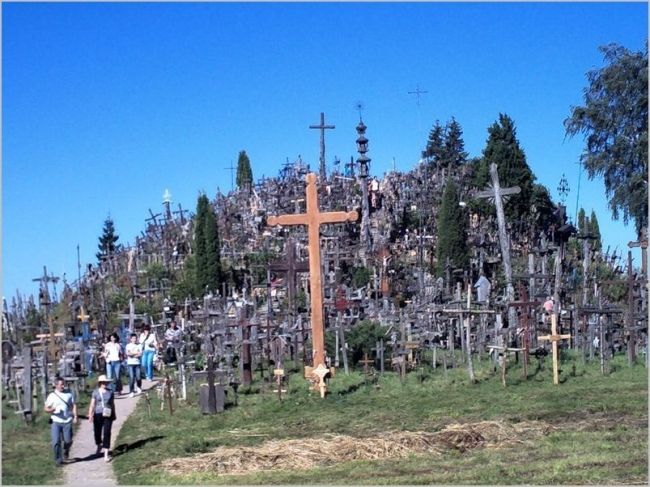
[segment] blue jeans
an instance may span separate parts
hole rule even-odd
[[[127,367],[128,367],[129,377],[130,378],[129,383],[130,391],[132,394],[135,390],[135,386],[139,386],[140,380],[140,364],[128,364]]]
[[[149,380],[153,380],[153,362],[156,351],[153,349],[148,349],[144,351],[142,358],[142,363],[144,367],[145,371],[145,377]]]
[[[120,378],[121,361],[112,361],[107,363],[107,375],[108,379],[112,381],[110,385],[111,389],[116,392],[121,392],[122,386]]]
[[[86,370],[88,374],[89,377],[92,377],[92,368],[94,356],[94,351],[90,351],[86,350],[85,353],[85,362]]]
[[[51,422],[51,438],[55,461],[58,464],[62,464],[64,457],[67,457],[72,443],[72,421],[65,423]],[[61,443],[63,440],[63,448]]]

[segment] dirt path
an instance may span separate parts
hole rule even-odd
[[[104,486],[117,484],[112,467],[112,462],[105,462],[102,455],[95,455],[96,447],[94,440],[93,425],[89,420],[83,420],[75,433],[70,453],[70,463],[64,467],[64,479],[65,485]],[[117,418],[112,427],[111,442],[111,450],[115,446],[118,435],[124,422],[135,409],[141,395],[137,395],[132,398],[127,395],[120,395],[115,398],[115,406]],[[157,381],[142,380],[142,388],[145,392],[156,385]],[[85,416],[88,410],[78,412]],[[123,391],[128,390],[128,385],[125,385]]]

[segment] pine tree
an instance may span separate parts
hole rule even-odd
[[[491,181],[489,173],[490,163],[497,163],[500,186],[505,187],[519,186],[521,190],[519,194],[512,196],[505,208],[506,217],[513,219],[519,219],[530,214],[531,199],[535,177],[527,163],[524,152],[521,148],[517,139],[515,126],[513,120],[505,114],[500,114],[498,121],[488,128],[489,134],[486,147],[483,151],[483,157],[475,175],[474,184],[481,189],[487,186]]]
[[[240,190],[245,189],[250,191],[252,187],[253,179],[252,171],[249,158],[244,150],[239,152],[238,160],[236,182],[237,186]]]
[[[96,255],[99,262],[105,259],[119,251],[120,247],[117,243],[119,236],[115,232],[114,222],[109,215],[104,223],[102,234],[99,238],[99,242],[98,247],[99,251]]]
[[[429,134],[426,148],[422,153],[422,157],[429,159],[431,167],[438,167],[442,162],[444,151],[444,130],[437,119]]]
[[[463,210],[459,205],[459,197],[458,190],[453,180],[449,179],[446,184],[441,203],[437,232],[438,236],[437,253],[437,273],[440,277],[444,274],[447,256],[449,258],[452,268],[467,268],[469,261],[467,246],[466,221],[466,216]]]
[[[589,231],[595,238],[592,244],[592,248],[597,251],[601,250],[602,246],[601,234],[599,228],[597,217],[594,211],[592,210],[588,225],[589,225]]]
[[[447,123],[445,132],[444,149],[444,154],[443,158],[445,167],[457,168],[466,162],[468,154],[465,150],[462,129],[459,123],[452,117],[451,121]]]

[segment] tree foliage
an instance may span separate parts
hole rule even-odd
[[[194,240],[196,272],[195,289],[196,297],[201,296],[207,291],[218,291],[222,280],[222,273],[220,255],[220,247],[217,220],[215,213],[206,195],[203,194],[198,197],[195,224]]]
[[[601,235],[598,222],[597,217],[594,211],[592,209],[591,215],[588,221],[588,230],[591,235],[595,237],[592,244],[592,248],[597,251],[602,249],[602,244]]]
[[[248,156],[244,150],[239,152],[237,167],[236,185],[240,189],[246,189],[250,190],[252,186],[253,181],[252,168],[251,170],[250,160]]]
[[[116,253],[119,249],[117,242],[119,240],[119,236],[115,232],[114,222],[110,216],[108,216],[104,223],[102,234],[99,238],[99,242],[98,246],[99,252],[95,255],[100,262],[107,257]]]
[[[463,210],[459,205],[459,196],[457,187],[453,180],[449,179],[446,184],[440,209],[437,231],[438,235],[437,258],[438,263],[437,274],[440,276],[444,274],[445,267],[447,256],[453,268],[467,268],[469,261],[467,246],[466,216]]]
[[[488,128],[488,137],[483,156],[476,169],[474,180],[474,185],[481,189],[485,188],[491,181],[489,170],[491,162],[496,164],[501,188],[519,186],[521,190],[519,194],[512,196],[504,210],[507,217],[515,220],[529,215],[531,208],[531,198],[533,194],[533,186],[535,177],[527,163],[525,154],[518,141],[514,122],[507,114],[500,114],[498,121]]]
[[[633,219],[638,234],[647,227],[648,219],[647,203],[648,198],[648,48],[646,41],[645,52],[632,52],[615,43],[600,47],[606,62],[606,66],[587,72],[588,85],[584,90],[584,106],[571,107],[571,114],[564,122],[567,135],[572,137],[579,133],[585,136],[586,144],[580,159],[592,180],[596,175],[603,177],[610,208],[615,219],[622,215],[625,223]]]
[[[426,149],[422,152],[422,156],[428,159],[430,163],[433,167],[446,168],[456,168],[466,162],[468,154],[465,150],[464,141],[462,137],[463,132],[459,123],[453,117],[443,128],[437,119],[429,134]]]

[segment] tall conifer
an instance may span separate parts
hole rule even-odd
[[[466,221],[467,217],[464,211],[459,205],[459,197],[458,190],[453,180],[448,179],[443,195],[441,204],[437,231],[438,235],[437,254],[438,265],[437,269],[437,273],[440,277],[444,274],[447,256],[449,258],[452,268],[467,268],[469,260],[467,244]]]

